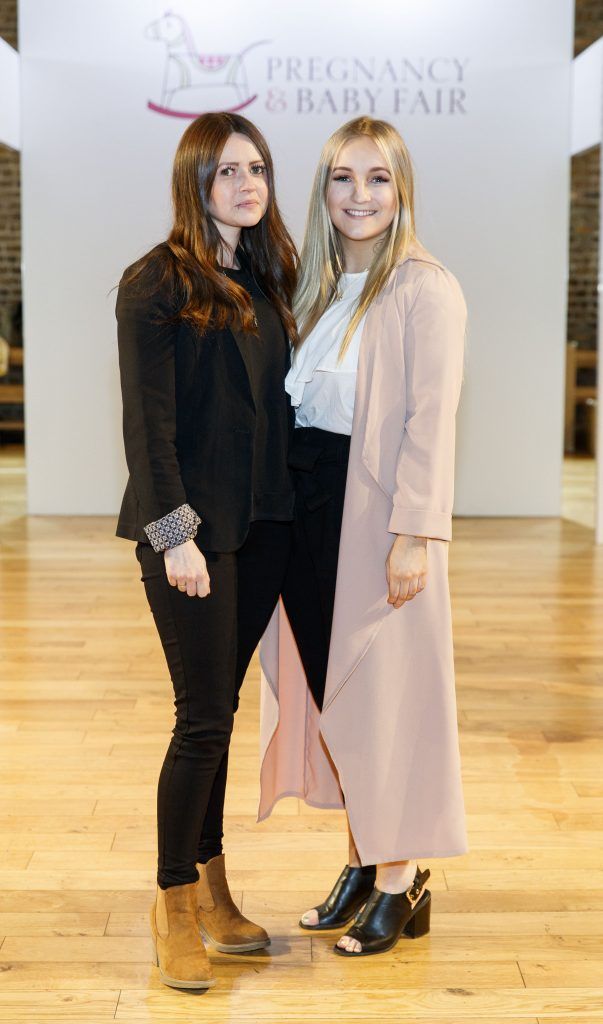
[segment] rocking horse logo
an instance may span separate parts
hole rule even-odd
[[[257,94],[250,94],[245,65],[245,56],[255,47],[266,44],[269,40],[262,40],[251,44],[238,53],[220,55],[201,53],[196,50],[193,35],[185,19],[172,12],[166,12],[163,16],[148,24],[144,35],[149,39],[163,42],[165,46],[165,62],[160,103],[148,102],[148,108],[162,115],[192,119],[205,112],[223,110],[234,112],[249,106],[257,99]]]

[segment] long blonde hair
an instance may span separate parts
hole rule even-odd
[[[327,193],[332,172],[341,149],[347,142],[360,137],[369,137],[380,150],[395,187],[397,198],[397,207],[391,224],[371,263],[365,284],[342,341],[338,357],[341,361],[360,322],[370,305],[384,287],[393,268],[405,255],[410,244],[416,240],[414,217],[414,178],[411,157],[403,140],[393,124],[362,115],[344,124],[326,141],[321,154],[313,183],[300,259],[300,271],[294,301],[294,310],[299,330],[299,338],[295,344],[296,349],[303,343],[324,312],[338,295],[338,283],[343,270],[343,251],[339,235],[330,218],[327,205]]]

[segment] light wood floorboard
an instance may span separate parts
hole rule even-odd
[[[467,856],[429,861],[433,906],[431,934],[417,941],[402,940],[391,953],[353,963],[331,954],[334,935],[311,935],[296,927],[300,912],[323,898],[346,859],[344,816],[285,799],[265,823],[255,823],[258,794],[258,662],[251,665],[237,719],[227,800],[226,851],[234,898],[246,913],[268,926],[274,942],[268,951],[232,957],[210,952],[219,984],[205,995],[177,992],[162,985],[152,961],[147,919],[155,885],[155,786],[172,723],[172,692],[130,544],[113,537],[114,520],[100,517],[25,517],[22,454],[11,447],[0,450],[0,1022],[164,1024],[284,1024],[288,1022],[422,1022],[426,1024],[564,1024],[603,1021],[603,549],[593,547],[593,462],[576,458],[565,463],[564,518],[455,519],[450,562],[461,752],[470,849]]]

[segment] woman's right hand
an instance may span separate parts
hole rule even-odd
[[[210,581],[205,558],[193,540],[189,540],[184,543],[164,551],[164,558],[167,577],[170,584],[189,596],[206,597],[210,592]]]

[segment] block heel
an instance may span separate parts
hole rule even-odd
[[[424,895],[426,898],[422,906],[419,907],[405,926],[403,930],[404,935],[414,939],[419,938],[427,934],[430,930],[431,894],[430,890],[425,890]]]

